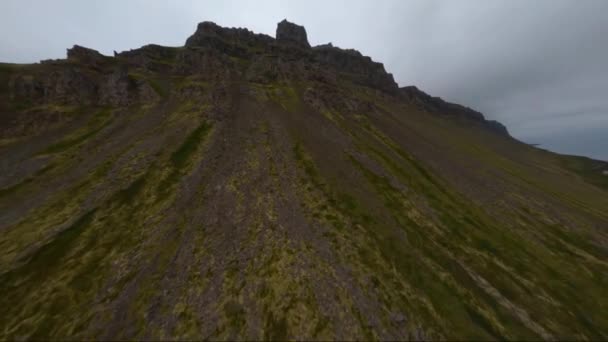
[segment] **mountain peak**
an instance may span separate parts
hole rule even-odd
[[[288,43],[293,44],[307,48],[310,48],[310,45],[308,41],[306,31],[304,27],[290,22],[285,19],[278,23],[276,31],[276,41],[283,43]]]

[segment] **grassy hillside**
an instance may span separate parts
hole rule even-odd
[[[608,339],[608,195],[601,165],[584,158],[557,155],[536,149],[469,121],[433,113],[409,101],[341,77],[331,86],[322,80],[288,76],[262,83],[245,77],[252,59],[224,60],[231,69],[219,77],[174,75],[177,58],[174,51],[158,69],[130,66],[138,90],[147,82],[156,94],[125,103],[87,103],[47,98],[29,103],[6,86],[2,91],[4,121],[0,153],[0,339],[340,339],[476,339],[584,339]],[[0,66],[0,83],[14,83],[15,75],[47,73],[64,65]]]

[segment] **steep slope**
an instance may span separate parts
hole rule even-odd
[[[344,50],[328,45],[310,48],[303,28],[285,21],[279,24],[276,38],[202,22],[183,48],[150,45],[110,57],[76,46],[68,51],[68,58],[31,65],[0,65],[0,339],[356,339],[608,339],[608,186],[602,173],[607,163],[549,153],[515,141],[501,124],[488,121],[478,112],[424,94],[415,87],[399,88],[382,65],[352,50]]]

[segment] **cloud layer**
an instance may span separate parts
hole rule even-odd
[[[43,59],[64,57],[66,48],[76,43],[96,49],[108,54],[152,43],[181,46],[199,21],[210,20],[224,26],[246,27],[254,31],[274,35],[275,24],[284,18],[306,26],[311,44],[331,42],[338,46],[357,49],[383,63],[401,85],[414,84],[429,93],[482,111],[489,118],[503,122],[515,137],[560,152],[581,154],[608,159],[608,28],[608,0],[567,1],[561,0],[511,0],[484,2],[476,0],[450,1],[405,1],[401,0],[369,1],[340,0],[336,1],[228,1],[108,0],[98,2],[74,0],[2,0],[0,14],[0,61],[33,62]]]

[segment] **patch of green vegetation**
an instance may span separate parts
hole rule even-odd
[[[264,335],[264,340],[279,341],[286,341],[288,337],[288,328],[286,319],[284,315],[277,315],[280,317],[276,317],[272,312],[268,312],[265,318]]]
[[[134,72],[130,72],[127,77],[133,82],[144,82],[150,85],[150,86],[154,91],[156,93],[162,98],[166,98],[168,95],[169,89],[163,85],[163,80],[157,78],[152,75],[146,73]]]
[[[46,104],[35,106],[28,108],[28,112],[48,112],[65,114],[80,113],[83,111],[83,108],[72,105],[59,104],[55,103]]]
[[[242,70],[244,70],[251,64],[249,59],[247,59],[239,57],[233,56],[229,56],[230,60],[239,68]]]
[[[204,122],[196,128],[193,132],[188,135],[184,141],[180,146],[171,156],[171,160],[176,168],[182,168],[190,158],[196,150],[199,145],[200,141],[208,134],[212,127],[211,123]]]
[[[127,77],[132,81],[142,81],[147,79],[147,77],[144,73],[135,72],[132,71],[128,73]]]
[[[272,83],[266,84],[252,83],[253,88],[258,92],[258,97],[261,101],[266,99],[279,105],[284,109],[288,111],[296,111],[300,106],[301,101],[297,92],[293,85],[281,83]]]
[[[3,275],[0,284],[2,284],[3,294],[24,279],[33,278],[37,282],[42,282],[55,268],[60,266],[60,260],[69,253],[75,241],[83,231],[92,221],[95,214],[95,210],[91,210],[83,215],[70,226],[61,232],[49,242],[41,247],[29,257],[23,265]]]
[[[224,312],[227,318],[231,328],[238,332],[245,327],[245,313],[243,305],[233,300],[229,300],[224,306]]]
[[[116,197],[119,202],[123,204],[129,204],[133,203],[137,196],[143,191],[146,184],[146,174],[140,176],[134,181],[126,188],[117,192]]]
[[[336,229],[322,234],[329,240],[340,254],[345,253],[343,261],[362,268],[358,270],[363,273],[363,277],[372,274],[381,274],[384,279],[390,279],[387,274],[393,274],[390,270],[395,264],[394,259],[416,263],[416,257],[403,255],[408,248],[402,244],[402,240],[397,237],[399,233],[394,231],[372,213],[368,213],[355,197],[350,194],[335,191],[331,185],[321,179],[312,160],[303,149],[300,143],[296,143],[294,147],[294,155],[300,167],[304,170],[308,180],[313,186],[304,185],[304,204],[312,210],[312,217],[328,223]],[[437,316],[431,313],[433,310],[428,303],[420,302],[420,293],[411,293],[411,297],[403,297],[393,288],[382,287],[382,292],[387,297],[381,300],[388,305],[399,305],[404,305],[404,301],[418,308],[415,311],[419,321],[431,322],[437,320]],[[399,275],[398,283],[402,285],[406,278],[410,278],[417,273],[421,266],[412,265],[407,272]],[[353,250],[358,252],[356,259],[352,254]],[[362,327],[362,334],[366,333],[365,327]],[[368,337],[373,333],[367,330]],[[420,285],[426,289],[428,285]],[[309,193],[310,189],[317,190]]]
[[[180,78],[178,79],[177,88],[179,89],[192,88],[199,88],[204,90],[210,88],[210,85],[208,81],[200,79],[201,78],[195,77],[188,77],[184,78]]]
[[[565,168],[575,173],[584,179],[585,181],[595,185],[605,190],[608,190],[608,175],[603,174],[604,171],[608,171],[608,162],[597,161],[586,157],[572,156],[560,156],[559,160]]]
[[[95,114],[87,124],[85,128],[79,130],[71,135],[52,145],[45,149],[41,154],[51,154],[60,153],[79,145],[94,136],[106,127],[110,123],[112,110],[107,108]]]
[[[456,322],[458,317],[470,318],[463,304],[481,314],[493,328],[479,324],[479,329],[466,330],[471,321],[461,320],[458,328],[447,326],[437,329],[441,331],[462,331],[457,336],[475,336],[486,339],[493,336],[537,338],[545,333],[537,324],[547,329],[555,324],[544,318],[551,316],[567,322],[566,311],[556,310],[557,292],[538,279],[530,278],[532,274],[545,274],[544,266],[551,265],[551,269],[566,260],[558,261],[555,255],[547,254],[551,250],[574,250],[557,244],[558,240],[553,239],[554,245],[537,244],[537,237],[527,237],[526,229],[515,231],[506,223],[496,219],[482,207],[456,191],[450,184],[407,153],[390,138],[375,128],[367,118],[360,116],[360,125],[343,124],[338,126],[354,140],[359,151],[375,161],[373,170],[368,179],[384,202],[384,207],[392,212],[395,223],[407,232],[408,247],[398,245],[399,239],[391,232],[390,223],[373,214],[371,221],[362,224],[375,240],[359,247],[360,259],[381,275],[383,264],[401,265],[396,270],[407,270],[404,264],[408,257],[403,256],[403,249],[415,247],[411,258],[417,258],[421,255],[430,256],[437,266],[430,281],[453,279],[448,282],[452,298],[462,298],[452,303],[453,313],[445,308],[438,310],[445,320],[434,316],[425,316],[425,306],[413,310],[423,321]],[[349,213],[342,215],[327,213],[328,205],[313,199],[311,206],[314,219],[343,222],[353,216]],[[471,277],[461,277],[463,271],[456,272],[451,264],[453,258],[464,261],[474,273],[488,281],[494,290],[483,289]],[[440,294],[429,290],[429,286],[419,283],[417,271],[425,265],[412,266],[401,275],[433,299],[442,298]],[[323,233],[328,239],[334,241],[338,249],[348,241],[337,232]],[[505,300],[528,313],[532,319],[517,317],[505,304]],[[546,232],[534,218],[529,224],[535,227],[536,235]],[[599,274],[595,261],[590,259],[591,265],[584,266],[595,274]],[[563,275],[582,271],[568,268],[559,271]],[[388,252],[378,260],[375,249]],[[404,183],[403,192],[395,188],[394,183]],[[437,308],[450,306],[440,300],[436,303]],[[583,243],[578,246],[581,251],[591,248]],[[604,255],[592,253],[597,260],[605,259]],[[571,306],[574,296],[564,300]],[[374,176],[379,165],[384,171]],[[563,333],[579,328],[562,328]],[[304,159],[299,154],[294,152],[296,159]],[[386,303],[397,303],[393,297]],[[469,298],[477,298],[481,301],[471,302]],[[385,289],[386,293],[392,295],[390,289]],[[339,202],[332,201],[330,208]],[[318,179],[319,184],[328,183]],[[599,294],[593,289],[595,298]],[[420,212],[417,207],[426,211]]]
[[[426,293],[438,311],[445,316],[446,322],[450,322],[451,329],[458,329],[461,336],[477,336],[478,332],[472,331],[465,321],[461,320],[464,308],[481,306],[486,313],[500,308],[495,299],[489,296],[469,277],[464,277],[450,257],[456,247],[428,227],[421,226],[421,221],[412,219],[405,214],[412,210],[406,199],[398,190],[394,188],[386,178],[379,176],[368,170],[357,159],[352,159],[353,163],[360,169],[384,199],[385,206],[391,210],[398,225],[407,231],[408,241],[410,248],[414,247],[414,255],[406,256],[402,247],[396,239],[392,238],[390,230],[375,228],[374,233],[386,262],[397,266],[396,269],[409,279],[413,285]],[[433,268],[438,268],[429,274],[436,280],[423,280],[416,270],[422,266],[410,265],[416,255],[424,255],[435,260]],[[500,315],[502,319],[492,318],[493,323],[499,321],[503,323],[514,322],[513,317],[504,316],[500,313],[495,313]],[[430,286],[429,282],[438,281],[444,284],[443,287]],[[483,299],[488,306],[479,302],[471,302],[472,298]],[[447,305],[447,301],[451,301],[453,305]],[[494,327],[491,334],[496,335]],[[429,269],[427,265],[422,267]],[[443,251],[448,251],[447,255]]]
[[[56,166],[53,164],[49,164],[35,172],[34,174],[26,178],[20,182],[11,186],[4,188],[0,189],[0,198],[6,197],[6,196],[14,194],[25,186],[31,183],[36,179],[44,174]]]
[[[203,122],[193,131],[186,137],[182,143],[170,156],[171,166],[170,172],[168,174],[160,183],[158,187],[159,196],[159,200],[163,200],[169,195],[171,187],[180,180],[183,175],[184,169],[188,166],[190,161],[209,135],[213,127],[211,123],[207,122]]]
[[[480,314],[474,309],[469,306],[465,306],[466,312],[470,317],[472,321],[486,331],[493,338],[497,340],[507,340],[499,331],[496,331],[492,323],[487,320],[487,318]]]
[[[303,168],[307,176],[316,184],[320,184],[320,179],[317,171],[315,166],[310,158],[306,156],[301,144],[298,142],[294,145],[293,150],[296,160]]]
[[[162,85],[160,80],[156,79],[148,79],[147,81],[156,93],[162,98],[166,98],[168,95],[168,90]]]

